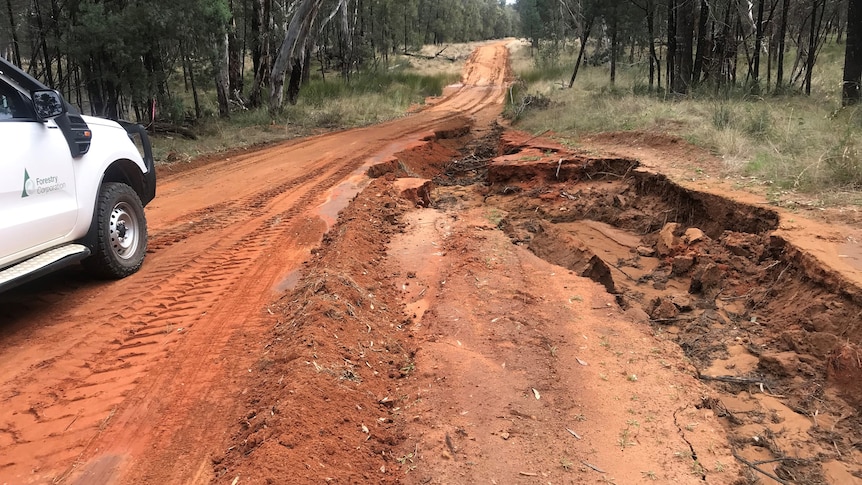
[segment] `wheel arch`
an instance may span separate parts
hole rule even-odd
[[[108,166],[104,173],[100,186],[106,183],[113,182],[123,183],[129,186],[134,190],[145,205],[149,202],[146,192],[145,183],[145,177],[139,166],[132,161],[127,159],[118,159]]]

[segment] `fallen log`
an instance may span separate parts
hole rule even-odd
[[[197,139],[197,135],[189,129],[175,124],[163,122],[154,122],[146,129],[153,134],[172,134],[181,136],[188,139],[195,140]]]

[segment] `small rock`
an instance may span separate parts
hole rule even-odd
[[[500,435],[503,440],[508,440],[510,436],[511,435],[507,432],[504,432]]]
[[[680,294],[675,294],[670,296],[670,301],[682,312],[687,312],[692,311],[694,307],[691,298],[686,295]]]
[[[759,241],[753,238],[757,236],[727,231],[722,236],[722,243],[733,255],[749,258],[757,257],[762,251],[762,247],[758,249]]]
[[[658,240],[656,244],[656,250],[660,256],[666,256],[670,254],[675,247],[679,244],[679,240],[675,234],[680,225],[677,223],[668,223],[659,231]]]
[[[694,266],[695,262],[695,257],[691,255],[675,256],[672,262],[672,273],[676,275],[681,275],[686,273]]]
[[[708,292],[719,285],[725,274],[721,267],[713,263],[710,263],[695,270],[691,278],[691,284],[688,292],[694,294],[704,292]]]
[[[675,318],[679,314],[679,310],[670,300],[666,299],[662,299],[658,304],[653,310],[651,314],[652,318],[656,320],[663,320]]]
[[[626,197],[620,195],[616,195],[613,199],[613,206],[619,208],[623,208],[623,209],[627,207],[627,201]]]
[[[693,227],[686,230],[683,235],[683,242],[688,245],[690,245],[705,239],[705,235],[702,230]]]
[[[704,271],[700,278],[701,283],[703,288],[711,288],[717,286],[721,281],[723,279],[724,273],[717,265],[713,264],[709,264],[704,270]]]
[[[771,374],[781,377],[788,377],[795,376],[798,372],[800,362],[798,356],[795,352],[765,352],[759,357],[758,367]]]
[[[711,309],[707,309],[702,313],[700,317],[700,321],[706,326],[715,325],[727,325],[729,322],[722,314],[717,311]]]
[[[644,311],[641,307],[637,306],[633,306],[624,313],[635,323],[649,323],[650,317],[648,313]]]
[[[638,246],[636,249],[638,255],[639,255],[643,257],[652,257],[654,256],[656,252],[654,248],[652,248],[645,246]]]
[[[811,332],[806,335],[806,340],[810,347],[810,352],[817,357],[824,358],[830,354],[839,344],[839,338],[833,334],[825,332]]]

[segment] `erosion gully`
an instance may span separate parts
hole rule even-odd
[[[511,132],[500,135],[500,129],[442,166],[429,202],[442,210],[467,187],[478,195],[470,200],[498,218],[497,226],[514,244],[524,246],[541,258],[602,284],[634,324],[650,325],[655,334],[679,345],[696,370],[696,376],[714,392],[702,398],[701,407],[713,410],[725,426],[736,457],[749,480],[761,479],[765,483],[850,483],[862,477],[859,466],[862,422],[857,410],[862,402],[862,291],[777,234],[779,214],[773,210],[682,187],[661,174],[644,169],[637,160],[575,153],[553,142]],[[410,160],[416,154],[403,154],[398,162],[373,169],[374,176],[392,171],[406,177],[424,171]]]

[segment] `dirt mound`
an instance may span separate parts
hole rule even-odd
[[[393,186],[394,177],[375,179],[341,214],[339,221],[328,233],[313,259],[302,266],[300,283],[272,308],[282,315],[271,332],[264,354],[253,371],[259,376],[247,391],[247,412],[240,419],[240,429],[226,455],[214,459],[217,475],[227,484],[239,475],[245,483],[268,483],[276,476],[279,482],[340,481],[355,482],[395,483],[392,458],[386,453],[402,439],[399,426],[390,416],[400,399],[399,379],[410,373],[414,350],[404,326],[400,307],[391,304],[398,299],[393,286],[385,284],[391,276],[384,260],[387,239],[401,230],[400,216],[412,206]],[[346,467],[342,461],[345,456],[351,457]]]

